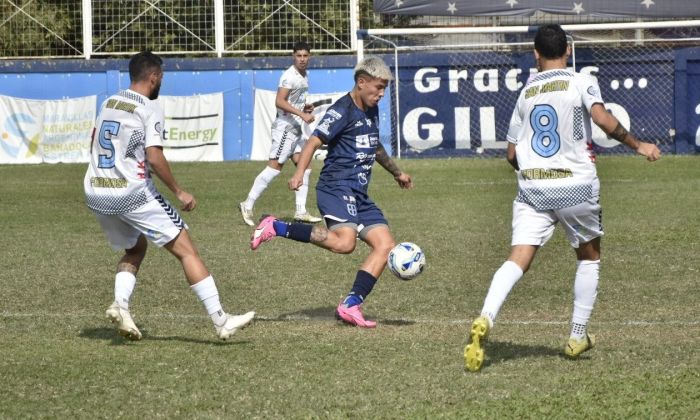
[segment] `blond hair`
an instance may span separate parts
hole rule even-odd
[[[362,75],[368,75],[373,78],[383,79],[389,81],[393,80],[393,76],[390,69],[380,57],[371,55],[368,55],[355,66],[354,71],[354,76],[355,82]]]

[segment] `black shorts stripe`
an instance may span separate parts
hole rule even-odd
[[[279,147],[277,149],[275,155],[275,159],[279,159],[284,148],[285,143],[287,140],[287,136],[288,138],[289,131],[285,130],[283,135],[280,141]]]
[[[167,200],[160,195],[157,195],[156,199],[164,210],[165,210],[168,215],[173,222],[179,229],[183,229],[185,226],[184,222],[181,218],[177,210],[173,208]]]

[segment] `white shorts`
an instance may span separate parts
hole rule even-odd
[[[135,246],[141,233],[150,241],[161,248],[176,238],[182,229],[188,228],[177,212],[166,199],[159,196],[154,200],[150,201],[132,212],[122,214],[110,215],[95,213],[98,221],[104,232],[111,246],[115,250],[131,249]]]
[[[272,128],[271,132],[272,138],[272,143],[269,156],[269,160],[277,160],[280,164],[284,164],[293,154],[300,153],[305,142],[301,139],[300,130],[291,126],[286,126],[282,129]]]
[[[512,236],[511,245],[531,245],[542,246],[552,237],[557,221],[561,224],[572,247],[577,249],[582,243],[586,243],[603,235],[602,218],[602,213],[598,197],[594,197],[578,205],[560,209],[539,211],[526,204],[514,201],[513,205]]]

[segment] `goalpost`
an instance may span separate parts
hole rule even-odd
[[[501,155],[506,146],[505,136],[514,104],[521,88],[529,77],[536,73],[532,40],[536,27],[528,26],[370,29],[358,31],[358,59],[369,53],[382,55],[392,67],[395,79],[387,96],[391,123],[382,137],[390,136],[393,153],[396,157],[437,156],[488,156]],[[700,49],[700,20],[684,20],[603,24],[583,24],[561,25],[570,36],[572,54],[569,65],[576,70],[596,76],[608,109],[630,130],[644,140],[656,142],[664,152],[676,152],[674,110],[678,105],[675,75],[679,52],[689,49]],[[593,145],[596,153],[629,153],[594,126]]]

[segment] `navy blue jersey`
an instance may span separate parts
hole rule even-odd
[[[329,107],[323,118],[317,126],[312,135],[316,136],[328,146],[328,153],[317,184],[317,188],[332,187],[338,185],[346,185],[359,190],[366,190],[371,177],[371,171],[376,155],[376,149],[379,144],[378,107],[369,108],[366,112],[358,108],[353,101],[350,94],[346,94]]]

